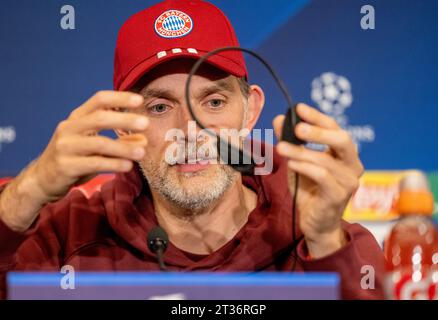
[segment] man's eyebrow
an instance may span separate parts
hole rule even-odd
[[[234,92],[235,88],[231,82],[226,80],[219,80],[210,85],[208,85],[203,88],[201,88],[197,94],[197,98],[207,97],[208,95],[222,91]],[[177,99],[171,90],[166,89],[162,88],[147,88],[141,92],[141,93],[145,99],[154,98],[161,98],[176,101]]]
[[[161,98],[171,100],[176,100],[175,96],[174,96],[170,90],[159,88],[148,88],[141,92],[141,93],[145,99],[152,98]]]
[[[201,89],[198,94],[198,97],[205,97],[211,94],[216,93],[222,91],[227,91],[231,93],[235,91],[235,88],[230,81],[224,80],[219,80],[210,85],[207,86]]]

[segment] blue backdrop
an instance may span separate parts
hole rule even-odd
[[[268,2],[259,0],[234,1],[230,0],[211,0],[228,15],[236,30],[242,46],[254,49],[268,59],[279,72],[295,99],[309,103],[336,117],[351,133],[360,147],[361,155],[367,169],[395,169],[418,168],[431,171],[438,169],[437,161],[438,149],[436,120],[438,116],[437,100],[438,74],[438,25],[435,21],[438,10],[438,1],[426,0],[387,0],[383,1],[341,0],[277,0]],[[0,15],[0,175],[15,175],[44,149],[57,123],[97,90],[112,88],[113,53],[118,29],[128,16],[156,2],[143,0],[110,0],[68,1],[3,0]],[[284,111],[285,103],[264,71],[256,62],[249,60],[250,82],[260,82],[268,93],[268,99],[259,127],[268,129],[274,116]],[[75,7],[76,30],[63,30],[60,26],[60,9],[65,3]],[[361,7],[367,4],[375,8],[375,30],[361,29]]]

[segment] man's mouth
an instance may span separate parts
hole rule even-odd
[[[181,172],[195,172],[203,170],[207,168],[210,164],[210,160],[208,159],[202,159],[200,160],[199,160],[194,163],[187,163],[187,161],[183,164],[175,164],[176,169]]]

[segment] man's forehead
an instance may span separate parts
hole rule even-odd
[[[132,90],[136,92],[144,91],[155,80],[168,76],[177,75],[182,75],[186,77],[190,72],[196,60],[188,58],[181,58],[179,59],[175,59],[168,61],[162,63],[148,72],[134,85]],[[196,79],[205,78],[206,81],[214,82],[214,84],[225,89],[232,90],[235,84],[235,77],[219,69],[208,63],[204,63],[199,68],[192,82],[195,86]]]

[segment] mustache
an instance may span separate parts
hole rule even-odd
[[[169,146],[166,151],[164,160],[168,165],[172,166],[178,164],[194,164],[198,162],[207,161],[211,163],[219,160],[219,155],[216,143],[207,143],[209,144],[186,141],[183,141]]]

